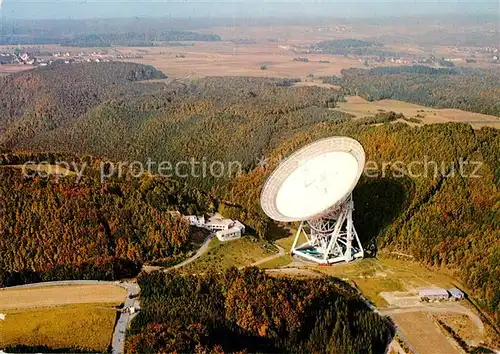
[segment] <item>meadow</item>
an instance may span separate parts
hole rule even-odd
[[[232,266],[239,267],[247,266],[259,260],[276,253],[276,248],[270,243],[250,237],[244,237],[233,241],[221,242],[216,238],[211,240],[207,252],[193,262],[181,268],[182,272],[193,273],[205,272],[208,270],[221,270],[226,269]]]
[[[0,321],[0,348],[19,345],[34,346],[44,345],[53,350],[67,350],[74,349],[101,352],[107,351],[110,344],[115,322],[117,315],[117,306],[124,302],[126,295],[126,291],[118,286],[110,285],[69,285],[67,286],[49,286],[37,288],[16,288],[0,290],[0,313],[5,314],[5,320]]]
[[[18,345],[35,346],[44,345],[52,349],[76,349],[88,351],[104,352],[108,350],[112,335],[117,312],[114,307],[115,303],[95,303],[93,304],[77,304],[33,309],[27,308],[9,310],[5,311],[6,317],[4,321],[0,321],[0,347],[5,347]]]
[[[369,116],[385,111],[393,111],[397,113],[401,113],[407,118],[415,118],[421,121],[421,124],[444,123],[448,122],[467,123],[478,129],[484,126],[488,126],[496,128],[500,128],[500,118],[491,115],[469,112],[458,109],[438,109],[396,100],[383,100],[371,102],[364,99],[358,96],[347,97],[347,102],[339,102],[337,110],[353,115],[358,118]],[[406,124],[415,125],[415,123],[405,121]]]

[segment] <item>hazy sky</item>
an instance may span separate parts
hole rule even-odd
[[[245,0],[201,1],[187,0],[181,1],[159,0],[8,0],[0,0],[2,17],[7,18],[53,19],[65,19],[135,17],[159,17],[163,16],[182,17],[254,17],[271,16],[275,17],[304,16],[360,17],[435,14],[486,14],[499,15],[499,0],[465,0],[356,0],[352,1],[328,0],[319,1],[313,0],[294,1],[286,0]]]

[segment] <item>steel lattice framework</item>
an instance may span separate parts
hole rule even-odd
[[[302,221],[297,231],[291,250],[291,255],[296,255],[317,263],[328,264],[344,261],[349,262],[355,259],[364,257],[364,251],[356,231],[353,224],[352,214],[354,209],[354,204],[351,195],[342,205],[317,218]],[[297,243],[302,235],[306,237],[306,241],[298,246]]]

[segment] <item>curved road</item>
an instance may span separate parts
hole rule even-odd
[[[34,283],[10,287],[8,288],[30,288],[51,286],[72,285],[99,285],[103,284],[119,286],[127,290],[127,297],[124,302],[124,308],[129,307],[139,307],[140,305],[138,298],[130,298],[130,295],[135,295],[139,294],[140,288],[136,283],[130,283],[115,281],[83,280],[69,280],[65,281],[61,281]],[[112,354],[120,354],[124,352],[124,346],[126,331],[131,320],[135,317],[137,313],[131,315],[128,313],[121,313],[115,326],[112,341]],[[176,265],[166,269],[176,269],[184,266],[194,261],[203,255],[208,249],[210,241],[214,236],[216,234],[210,234],[204,241],[202,245],[193,256]],[[277,254],[264,258],[249,265],[251,266],[256,266],[285,255],[284,249],[276,244],[279,251]]]
[[[171,269],[176,269],[184,266],[194,261],[203,255],[208,249],[209,244],[211,239],[213,238],[215,234],[210,234],[204,241],[202,245],[193,256],[173,266],[166,269],[166,270]]]
[[[139,307],[140,304],[138,298],[131,299],[130,295],[138,295],[140,290],[138,284],[115,281],[84,280],[68,280],[66,281],[42,282],[9,287],[9,289],[16,288],[31,288],[52,286],[71,285],[114,285],[119,286],[127,290],[127,297],[124,303],[124,307]],[[124,349],[125,333],[129,323],[137,313],[131,315],[127,313],[120,312],[120,316],[115,326],[112,341],[112,353],[116,354],[123,353]]]
[[[248,266],[257,266],[261,264],[265,263],[274,259],[277,258],[281,257],[285,255],[285,250],[280,246],[276,244],[273,244],[278,248],[279,252],[277,254],[273,255],[270,256],[257,261],[249,265]],[[239,268],[241,269],[247,267],[247,266],[243,266]]]
[[[209,244],[211,239],[213,238],[215,234],[210,234],[205,240],[202,245],[197,251],[194,255],[180,263],[166,269],[166,270],[173,269],[177,269],[191,263],[203,255],[208,249]],[[274,259],[285,255],[285,250],[280,246],[275,244],[279,251],[278,253],[262,259],[255,262],[249,265],[241,266],[240,269],[244,268],[248,266],[257,266],[267,262]]]

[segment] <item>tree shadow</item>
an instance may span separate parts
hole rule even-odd
[[[376,255],[377,239],[385,229],[390,226],[399,216],[403,214],[409,205],[415,192],[415,187],[413,181],[408,177],[395,177],[394,176],[373,178],[363,177],[362,178],[353,192],[354,207],[355,207],[353,218],[355,227],[361,242],[368,254]]]
[[[270,221],[267,226],[268,227],[267,232],[267,238],[270,242],[274,242],[280,239],[286,238],[290,236],[291,232],[290,227],[294,226],[292,225],[294,224],[287,224]]]
[[[409,177],[398,177],[388,176],[384,177],[370,178],[363,176],[353,192],[354,208],[354,212],[353,219],[355,227],[361,242],[368,255],[376,255],[377,237],[405,212],[413,197],[415,188],[414,183]],[[298,227],[298,223],[287,224],[270,221],[268,224],[267,239],[272,242],[291,236],[291,229]]]

